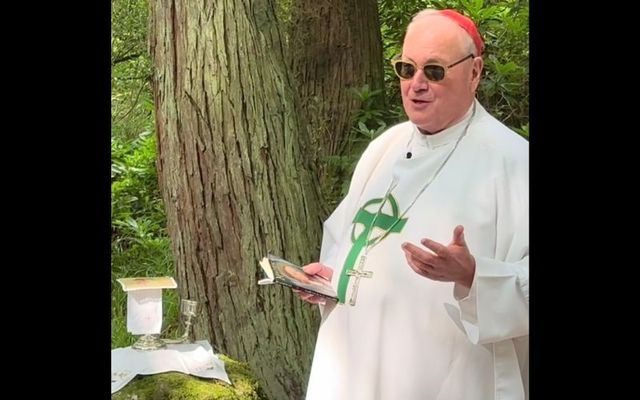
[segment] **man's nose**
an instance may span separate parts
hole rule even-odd
[[[411,90],[417,92],[421,91],[425,91],[429,89],[429,82],[425,75],[423,70],[418,69],[414,75],[411,79]]]

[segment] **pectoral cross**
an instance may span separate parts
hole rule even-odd
[[[347,275],[356,277],[352,290],[352,293],[349,302],[350,306],[355,306],[358,291],[359,283],[361,278],[371,278],[373,275],[373,271],[365,271],[364,268],[366,259],[366,255],[362,255],[360,259],[357,268],[347,271]]]

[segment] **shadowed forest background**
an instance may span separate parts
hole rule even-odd
[[[389,61],[400,53],[405,28],[413,15],[425,7],[457,9],[475,20],[486,44],[485,71],[477,97],[489,112],[525,138],[529,135],[528,1],[308,0],[222,0],[216,1],[112,0],[112,135],[111,139],[112,231],[112,348],[128,346],[136,339],[126,332],[126,297],[115,280],[121,277],[170,275],[176,278],[179,289],[164,291],[163,336],[178,336],[178,299],[194,299],[204,306],[195,328],[196,338],[209,340],[216,350],[248,364],[272,399],[296,399],[304,396],[320,313],[281,287],[257,287],[259,258],[270,252],[301,264],[318,260],[322,223],[346,193],[356,161],[369,142],[391,126],[405,120],[397,80]]]

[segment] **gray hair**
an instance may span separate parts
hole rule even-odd
[[[473,54],[474,56],[478,56],[479,49],[477,49],[473,40],[466,30],[462,29],[464,33],[463,37],[463,41],[461,44],[461,49],[468,54]],[[441,10],[433,9],[423,9],[414,15],[411,20],[407,27],[407,32],[411,25],[418,20],[430,15],[439,15]]]

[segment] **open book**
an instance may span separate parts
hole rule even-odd
[[[338,301],[337,293],[331,286],[329,281],[319,276],[305,273],[302,268],[285,260],[270,255],[260,260],[260,265],[266,277],[258,281],[258,285],[264,285],[276,283],[294,288],[305,292],[310,293]]]

